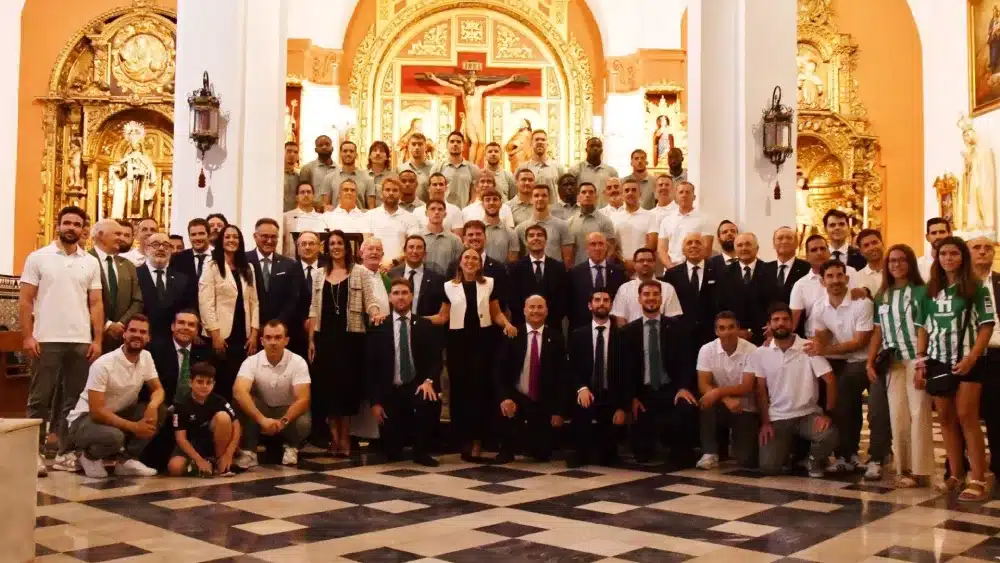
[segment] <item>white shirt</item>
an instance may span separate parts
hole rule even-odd
[[[338,206],[331,211],[323,213],[320,217],[326,230],[340,230],[346,233],[363,233],[370,232],[368,228],[368,221],[364,211],[356,207],[348,211]]]
[[[300,263],[304,279],[311,272],[307,272],[308,268],[312,267],[311,274],[315,277],[319,268],[319,260],[317,259],[311,264],[303,260],[300,260]]]
[[[139,251],[141,250],[137,247],[131,249],[125,253],[120,255],[133,263],[137,267],[142,266],[146,259],[146,256]]]
[[[660,206],[658,205],[649,210],[654,218],[654,224],[657,229],[667,215],[678,213],[679,207],[675,201],[673,201],[665,206]]]
[[[836,258],[846,265],[848,257],[849,243],[845,241],[841,247],[835,248],[831,245],[829,248],[831,255],[831,257]],[[839,258],[833,253],[840,252]]]
[[[874,271],[870,265],[866,265],[863,269],[858,272],[858,287],[867,288],[873,298],[874,298],[881,286],[883,275],[883,271]]]
[[[444,228],[449,231],[459,230],[463,228],[466,220],[463,214],[463,210],[456,205],[446,201],[446,214],[443,223]],[[413,214],[419,222],[420,228],[426,228],[428,224],[427,213],[427,208],[426,205],[414,209]]]
[[[631,260],[635,251],[646,246],[646,236],[651,233],[657,234],[659,225],[654,223],[655,217],[650,211],[640,207],[634,212],[630,212],[626,209],[610,217],[615,226],[616,232],[616,238],[622,249],[622,255],[625,260]]]
[[[486,214],[484,207],[481,201],[476,201],[461,209],[461,213],[465,222],[476,220],[485,222]],[[515,229],[515,226],[512,212],[509,207],[505,205],[501,205],[498,215],[502,224],[511,229]]]
[[[849,293],[839,307],[833,307],[828,298],[821,300],[814,306],[809,315],[813,320],[813,331],[827,330],[832,333],[834,343],[842,343],[852,340],[856,332],[871,332],[873,328],[873,316],[874,312],[873,301],[866,299],[852,300]],[[868,354],[866,346],[861,349],[845,354],[839,354],[827,356],[833,359],[844,359],[851,362],[866,361]]]
[[[697,266],[698,268],[698,274],[699,290],[704,286],[704,278],[705,264],[704,260],[697,263],[692,263],[688,261],[685,262],[687,269],[687,277],[690,281],[694,267]]]
[[[751,355],[758,347],[743,338],[738,339],[737,346],[732,355],[728,354],[722,346],[721,340],[717,338],[701,347],[698,354],[696,368],[698,372],[708,372],[712,373],[713,383],[718,387],[733,387],[742,383],[743,376],[747,371],[747,364]],[[753,412],[757,411],[753,390],[746,395],[738,398],[744,411]]]
[[[639,302],[639,287],[642,281],[636,278],[623,284],[616,293],[610,315],[623,319],[627,322],[631,322],[643,316],[642,308]],[[671,284],[663,281],[657,280],[660,284],[662,300],[660,313],[665,316],[672,317],[682,315],[683,312],[675,290]]]
[[[394,356],[394,371],[393,384],[397,386],[402,384],[401,373],[401,346],[399,346],[402,320],[399,313],[393,312],[392,317],[394,336],[395,349]],[[408,316],[406,322],[411,323],[407,333],[408,337],[408,347],[411,365],[415,368],[415,364],[413,363],[412,348],[412,324],[413,320],[412,316]]]
[[[108,257],[112,256],[111,267],[114,271],[116,279],[120,279],[119,273],[119,269],[113,255],[110,255],[99,248],[95,245],[94,250],[97,256],[100,267],[106,278],[108,278]]]
[[[271,365],[266,356],[266,351],[262,350],[256,354],[247,358],[242,364],[236,378],[242,378],[250,381],[257,396],[267,405],[273,407],[290,406],[295,400],[294,385],[310,385],[310,379],[307,362],[302,357],[286,349],[277,365]]]
[[[598,210],[599,212],[603,214],[614,222],[618,221],[617,220],[617,215],[625,212],[627,206],[623,203],[618,207],[614,207],[610,204],[608,204]]]
[[[608,354],[608,350],[610,338],[610,333],[612,329],[612,325],[610,319],[604,324],[599,323],[596,319],[592,319],[592,350],[596,362],[596,351],[598,335],[598,326],[606,328],[603,332],[604,348],[603,352],[604,364],[603,374],[606,379],[608,378],[608,365],[609,359]]]
[[[606,286],[607,283],[608,273],[607,261],[606,260],[596,264],[592,259],[588,259],[587,263],[589,265],[593,286],[597,288],[597,272],[598,274],[597,266],[601,266],[601,273]],[[544,275],[544,268],[543,273]]]
[[[147,350],[142,350],[136,363],[129,361],[120,347],[119,348],[98,358],[90,367],[86,384],[74,408],[67,417],[67,423],[72,423],[82,415],[90,412],[88,392],[91,390],[104,393],[105,406],[112,412],[116,413],[137,403],[140,391],[145,382],[159,378],[151,355]]]
[[[88,292],[92,290],[100,291],[102,287],[100,265],[97,259],[78,246],[75,253],[67,255],[58,243],[54,242],[29,254],[26,260],[20,281],[34,286],[38,289],[34,304],[34,317],[33,336],[38,342],[59,343],[91,343],[91,324]]]
[[[739,273],[741,278],[747,273],[745,268],[749,268],[749,274],[752,279],[755,272],[758,260],[754,259],[751,263],[745,265],[742,261],[737,261],[739,269]],[[787,271],[786,274],[787,277]]]
[[[521,373],[517,384],[517,388],[523,395],[528,395],[529,391],[530,379],[531,355],[532,342],[535,337],[532,331],[537,331],[537,341],[539,362],[541,360],[544,337],[543,332],[545,328],[544,323],[540,328],[536,329],[532,328],[530,324],[526,324],[524,328],[527,338],[525,355],[523,361]]]
[[[932,267],[935,261],[933,257],[929,254],[917,258],[918,269],[925,283],[929,282],[931,274]]]
[[[368,227],[366,231],[382,241],[385,259],[389,260],[397,258],[403,254],[404,241],[407,235],[416,233],[420,228],[420,222],[413,214],[400,208],[390,214],[383,205],[365,214],[368,222]]]
[[[780,260],[776,260],[776,279],[780,278],[782,272],[781,267],[785,265],[784,272],[784,277],[786,281],[791,273],[793,266],[795,262],[795,258],[794,256],[786,262],[781,262]]]
[[[703,236],[709,236],[714,234],[705,217],[695,208],[690,213],[684,214],[679,211],[665,216],[659,227],[658,239],[668,239],[668,253],[671,261],[676,263],[684,260],[683,249],[683,241],[686,235],[693,233],[697,233]]]
[[[544,254],[540,257],[535,257],[529,253],[527,257],[530,261],[531,265],[531,271],[534,276],[536,269],[536,264],[541,270],[542,276],[544,277],[546,270],[546,258],[547,258]]]
[[[209,247],[203,252],[192,249],[192,261],[193,265],[192,270],[195,274],[196,277],[199,276],[198,261],[198,256],[204,256],[202,263],[202,273],[210,261],[212,261],[212,247]]]
[[[409,280],[411,271],[415,272],[412,279],[413,283],[413,297],[411,305],[411,311],[416,312],[418,301],[419,303],[419,295],[425,268],[423,263],[413,268],[404,261],[403,277]]]
[[[791,293],[789,306],[794,311],[802,311],[806,313],[805,332],[807,336],[811,336],[815,333],[814,322],[810,313],[815,304],[828,296],[819,274],[811,270],[793,285]],[[857,271],[850,266],[846,266],[848,281],[848,289],[853,289],[857,287]]]
[[[772,421],[791,419],[821,412],[818,402],[819,392],[816,379],[832,371],[829,362],[821,356],[809,356],[802,350],[807,341],[793,334],[794,342],[787,350],[782,351],[774,341],[753,351],[747,364],[747,372],[765,380],[769,397],[769,416]]]
[[[367,275],[369,276],[376,303],[377,303],[381,311],[386,312],[391,310],[387,291],[380,272],[376,271],[372,271],[362,265],[362,267]]]

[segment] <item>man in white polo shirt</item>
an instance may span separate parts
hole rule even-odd
[[[760,347],[751,353],[746,371],[758,378],[756,387],[757,405],[761,420],[761,427],[759,432],[760,468],[767,475],[781,472],[791,450],[794,438],[798,436],[811,442],[806,466],[810,477],[823,477],[827,461],[837,442],[837,431],[830,418],[818,404],[819,394],[817,379],[822,379],[826,393],[825,412],[833,412],[837,398],[837,389],[832,370],[826,359],[820,356],[809,356],[805,350],[807,341],[793,333],[792,311],[783,304],[775,304],[770,308],[768,325],[773,337],[768,345]]]
[[[789,305],[793,313],[793,321],[795,329],[799,327],[805,315],[804,333],[807,338],[811,338],[815,331],[814,324],[810,314],[814,305],[824,299],[827,295],[826,290],[822,283],[820,269],[831,257],[827,241],[822,235],[814,234],[806,239],[806,257],[811,267],[810,272],[795,282],[791,291]],[[854,291],[857,287],[858,273],[852,266],[846,266],[848,288],[852,291],[852,297],[859,298],[866,297],[865,289]]]
[[[618,328],[638,319],[643,316],[642,308],[639,302],[639,288],[643,282],[655,279],[654,274],[656,259],[655,252],[649,248],[640,248],[633,253],[631,257],[635,267],[635,277],[629,281],[621,285],[615,295],[611,313]],[[683,314],[682,308],[674,287],[669,283],[657,279],[660,283],[662,296],[661,315],[669,317],[675,317]]]
[[[707,220],[700,211],[694,210],[695,192],[694,184],[685,181],[676,185],[676,201],[678,208],[676,213],[668,214],[663,220],[659,227],[658,255],[666,270],[684,261],[683,244],[685,236],[691,233],[700,233],[703,237],[705,249],[711,249],[714,233]]]
[[[618,243],[627,272],[633,271],[632,255],[640,248],[656,249],[659,224],[655,222],[655,217],[652,211],[640,207],[640,188],[638,182],[632,178],[625,178],[623,186],[625,206],[624,210],[610,217],[614,224],[616,230]]]
[[[740,327],[735,315],[729,311],[722,311],[715,317],[715,332],[718,338],[700,348],[696,365],[700,395],[700,426],[703,455],[695,466],[700,469],[710,470],[718,467],[720,454],[718,429],[722,426],[733,434],[731,442],[734,456],[741,467],[755,468],[757,463],[757,448],[759,421],[754,393],[754,377],[746,371],[747,360],[757,347],[750,342],[739,337]]]
[[[448,179],[442,172],[433,172],[429,177],[427,202],[434,200],[441,200],[446,202],[446,211],[443,223],[445,229],[461,237],[465,219],[461,208],[446,199],[450,194]],[[428,222],[427,215],[427,209],[424,205],[413,210],[413,215],[419,222],[421,228],[426,228]]]
[[[39,431],[39,443],[44,444],[47,422],[52,422],[52,429],[59,437],[60,458],[68,453],[65,424],[59,424],[73,407],[87,380],[88,364],[100,357],[105,320],[102,293],[101,270],[97,259],[78,245],[87,217],[86,212],[76,206],[62,208],[56,219],[57,240],[29,254],[25,262],[21,279],[18,311],[24,337],[23,349],[35,361],[29,391],[27,417],[42,419]],[[56,406],[56,413],[51,412],[54,392],[60,386],[62,403]],[[38,461],[38,475],[46,475],[44,460],[40,454]],[[68,467],[76,467],[75,455],[65,461]]]
[[[368,233],[368,222],[365,212],[358,207],[358,188],[353,179],[346,179],[339,185],[337,190],[338,194],[337,205],[334,209],[324,212],[320,217],[323,222],[323,227],[329,231],[339,230],[349,234]]]
[[[263,327],[261,340],[263,345],[263,350],[245,360],[240,368],[233,390],[233,396],[239,408],[238,417],[243,430],[241,448],[235,464],[245,470],[257,465],[257,447],[261,433],[268,436],[280,436],[284,450],[281,464],[295,466],[298,462],[298,448],[308,435],[311,429],[310,402],[310,378],[307,362],[300,356],[287,350],[288,338],[287,327],[279,320],[271,320]]]
[[[399,203],[401,184],[397,178],[391,176],[384,179],[382,184],[383,204],[365,214],[368,221],[368,228],[366,232],[382,240],[384,251],[384,266],[391,267],[394,261],[402,259],[404,243],[406,236],[415,233],[420,227],[418,219],[412,214],[400,208]]]

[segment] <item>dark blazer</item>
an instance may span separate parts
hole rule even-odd
[[[685,322],[675,317],[660,316],[660,340],[661,362],[670,380],[669,387],[676,390],[685,389],[693,393],[697,393],[696,361],[699,348],[691,340],[691,335]],[[645,341],[643,327],[645,316],[621,328],[622,361],[624,372],[631,379],[626,388],[630,391],[630,398],[635,398],[644,384]]]
[[[786,304],[789,303],[792,288],[797,281],[809,273],[811,267],[807,261],[797,258],[795,258],[791,266],[790,271],[786,271],[785,282],[783,286],[778,286],[778,291],[776,299]],[[762,263],[759,267],[763,267],[768,274],[777,282],[778,265],[777,261]]]
[[[592,321],[592,315],[588,307],[589,302],[594,289],[590,260],[589,259],[575,266],[569,272],[569,299],[567,312],[569,316],[571,329]],[[620,286],[628,280],[623,267],[619,262],[610,260],[605,261],[606,266],[604,274],[606,287],[613,301]]]
[[[143,298],[143,312],[150,320],[151,334],[153,338],[169,338],[171,331],[170,327],[177,312],[184,309],[192,309],[197,310],[197,281],[169,266],[165,274],[166,297],[161,299],[156,289],[154,274],[144,265],[137,269],[138,282]]]
[[[532,295],[541,295],[546,299],[548,310],[547,325],[555,327],[562,332],[562,321],[566,315],[566,309],[568,286],[568,278],[564,263],[546,256],[544,263],[543,283],[539,285],[535,280],[533,261],[529,256],[525,256],[510,265],[511,291],[511,308],[512,322],[521,325],[525,322],[523,310],[525,301]]]
[[[420,284],[418,300],[416,304],[416,314],[420,316],[432,316],[438,313],[444,300],[444,284],[447,280],[439,271],[429,264],[423,263],[424,269]],[[406,278],[406,269],[405,264],[393,268],[389,272],[389,278]]]
[[[692,284],[688,272],[686,261],[665,272],[663,279],[674,287],[680,301],[683,311],[682,318],[694,332],[695,340],[692,344],[695,348],[695,352],[702,345],[715,339],[714,330],[714,319],[719,310],[719,294],[723,272],[715,268],[713,264],[708,261],[704,261],[704,269],[701,273],[701,287],[699,292]]]
[[[493,295],[499,302],[502,310],[506,309],[511,306],[511,285],[506,264],[495,260],[484,254],[483,255],[485,260],[483,268],[483,276],[494,278],[494,288]],[[448,269],[445,273],[446,279],[453,279],[454,275],[458,268],[458,260],[449,265]]]
[[[199,278],[196,268],[195,254],[193,249],[188,248],[178,253],[174,254],[171,258],[170,267],[186,275],[193,280],[196,286]],[[209,250],[206,254],[205,264],[203,264],[203,268],[211,258],[211,253]]]
[[[547,326],[540,337],[541,385],[540,403],[548,413],[566,415],[568,410],[567,375],[567,362],[566,351],[561,334]],[[501,401],[514,398],[520,393],[517,387],[525,362],[530,340],[526,325],[518,325],[518,335],[512,339],[504,338],[499,347],[495,375],[496,397]]]
[[[265,291],[262,268],[256,250],[246,252],[247,259],[254,269],[259,303],[259,322],[261,327],[270,320],[279,319],[289,326],[300,326],[305,319],[302,315],[302,303],[300,295],[303,288],[303,275],[300,263],[296,260],[274,253],[272,257],[269,289]]]
[[[392,389],[393,384],[397,344],[395,338],[393,323],[397,322],[391,313],[382,324],[376,327],[369,327],[365,338],[367,395],[372,405],[380,404]],[[419,382],[429,379],[433,382],[435,389],[440,392],[440,375],[442,368],[441,350],[432,323],[418,315],[409,317],[410,327],[411,353],[414,361],[415,373],[414,381]]]
[[[164,405],[172,405],[174,401],[179,375],[179,363],[176,348],[172,337],[169,333],[167,337],[160,337],[150,342],[147,348],[151,355],[159,378],[165,392]],[[214,357],[213,350],[206,344],[199,345],[192,342],[191,349],[190,362],[191,366],[200,361],[212,362]],[[143,393],[149,393],[144,387]]]
[[[706,260],[706,263],[711,263],[716,270],[716,271],[723,272],[728,268],[729,264],[727,259],[724,255],[720,253],[712,256]]]
[[[846,259],[846,264],[860,271],[862,269],[866,267],[867,263],[859,248],[849,244]]]
[[[724,273],[719,294],[719,309],[732,311],[736,316],[741,327],[752,331],[751,341],[758,346],[764,341],[763,328],[767,323],[767,311],[771,304],[779,298],[779,290],[776,275],[765,263],[758,260],[754,268],[750,283],[745,283],[743,279],[743,265],[738,262],[727,267]]]
[[[594,372],[595,351],[590,321],[571,331],[569,339],[569,371],[567,391],[571,400],[575,401],[576,392],[583,387],[588,387],[599,402],[609,404],[627,410],[630,406],[632,392],[628,385],[630,381],[622,376],[624,367],[621,363],[620,344],[620,331],[614,328],[614,322],[609,323],[608,339],[607,374],[609,388],[605,396],[603,389],[595,389],[593,380]]]

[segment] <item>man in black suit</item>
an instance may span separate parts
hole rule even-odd
[[[186,226],[191,247],[175,254],[171,258],[170,265],[172,269],[185,275],[194,281],[194,285],[196,286],[204,267],[205,262],[211,258],[211,248],[209,242],[209,223],[203,218],[193,218]]]
[[[533,295],[539,295],[545,298],[548,312],[545,324],[561,334],[563,329],[562,322],[566,314],[567,274],[563,263],[546,256],[544,252],[547,241],[547,231],[540,225],[533,225],[526,228],[525,233],[528,254],[511,265],[510,269],[512,301],[511,305],[512,321],[518,325],[525,323],[524,306],[528,298]]]
[[[865,267],[867,263],[859,248],[850,245],[850,226],[848,216],[841,210],[834,208],[826,212],[823,218],[823,224],[829,240],[829,248],[832,257],[850,266],[859,271]]]
[[[664,317],[660,311],[662,300],[660,284],[654,280],[641,283],[639,293],[644,316],[621,329],[624,375],[633,379],[630,385],[633,420],[632,437],[632,449],[637,461],[644,462],[654,458],[658,442],[666,435],[670,451],[670,460],[683,467],[694,466],[694,447],[697,443],[698,431],[698,404],[693,392],[697,389],[696,368],[697,347],[692,344],[686,325],[675,317]]]
[[[778,291],[776,300],[789,304],[792,287],[797,281],[809,273],[811,267],[809,262],[796,257],[797,245],[797,236],[795,230],[788,226],[778,228],[773,235],[773,245],[777,257],[776,261],[764,263],[762,266],[768,275],[772,275],[777,282]]]
[[[735,243],[739,230],[736,224],[727,219],[722,221],[717,228],[717,237],[721,249],[721,253],[710,257],[707,261],[718,271],[722,272],[731,264],[735,263],[738,259],[736,254]]]
[[[723,272],[716,269],[712,264],[705,260],[706,249],[703,237],[698,233],[691,233],[684,237],[682,249],[686,261],[666,271],[663,279],[673,286],[680,301],[683,312],[682,319],[693,332],[694,340],[692,344],[696,349],[714,339],[714,319],[719,310],[718,295]]]
[[[389,297],[393,312],[382,324],[369,331],[366,340],[367,392],[373,415],[381,426],[381,436],[384,449],[390,460],[399,460],[407,439],[412,438],[414,463],[435,468],[440,463],[429,455],[431,441],[440,416],[440,403],[438,397],[442,364],[440,348],[431,322],[411,312],[413,296],[411,283],[403,277],[392,280]]]
[[[613,300],[620,286],[626,282],[627,278],[622,264],[608,260],[608,243],[606,237],[599,231],[587,235],[586,239],[588,260],[573,267],[569,273],[569,299],[568,312],[570,319],[570,325],[573,329],[587,324],[591,321],[590,300],[595,290],[605,288]]]
[[[169,266],[171,251],[164,243],[168,242],[167,235],[155,232],[147,241],[147,259],[143,265],[137,268],[138,284],[142,294],[143,312],[149,319],[151,340],[169,340],[171,329],[176,313],[183,309],[195,309],[197,304],[197,281]]]
[[[516,338],[503,340],[498,355],[499,360],[495,376],[496,391],[503,417],[501,428],[502,440],[497,462],[510,463],[517,452],[529,455],[539,461],[549,461],[553,447],[555,430],[562,427],[566,414],[566,385],[564,380],[566,369],[566,353],[563,336],[546,324],[547,306],[545,299],[537,294],[526,299],[523,312],[526,324],[520,326]]]
[[[485,254],[486,234],[486,225],[482,221],[473,220],[465,222],[462,240],[465,248],[475,249],[479,253],[483,263],[483,276],[494,278],[494,294],[500,302],[501,309],[506,310],[511,306],[510,281],[507,270],[507,265],[491,258]],[[447,279],[453,278],[458,267],[458,261],[454,261],[445,273]]]
[[[596,452],[602,465],[613,465],[618,462],[617,446],[618,430],[624,426],[626,410],[630,408],[630,392],[620,361],[619,345],[620,335],[610,318],[612,299],[607,290],[595,290],[587,306],[592,315],[591,322],[574,329],[569,338],[569,372],[568,393],[575,398],[572,415],[572,426],[575,450],[567,463],[567,467],[573,468],[588,464],[592,453]]]
[[[256,249],[246,253],[248,261],[254,267],[259,306],[259,319],[261,328],[270,320],[281,320],[286,327],[301,326],[305,319],[302,315],[301,296],[303,271],[296,261],[275,252],[279,239],[279,227],[276,220],[269,218],[262,218],[256,222],[254,236]]]
[[[444,284],[447,278],[432,265],[425,263],[426,251],[425,240],[419,235],[410,235],[405,239],[404,250],[404,262],[389,271],[390,278],[404,278],[410,281],[414,289],[411,308],[413,313],[422,317],[432,316],[438,313],[444,300]]]
[[[759,244],[754,233],[742,233],[735,239],[735,249],[738,259],[737,263],[729,265],[725,271],[719,295],[720,310],[729,310],[736,316],[740,330],[740,337],[759,346],[765,341],[765,330],[768,319],[767,312],[771,304],[778,299],[778,283],[776,279],[763,263],[757,260]]]

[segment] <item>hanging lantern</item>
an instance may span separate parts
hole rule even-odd
[[[792,108],[781,104],[781,86],[776,86],[773,91],[771,106],[763,111],[763,153],[779,172],[783,163],[794,151],[792,145],[793,136],[792,131],[794,116],[794,112]]]
[[[206,152],[212,148],[219,140],[220,100],[215,94],[210,82],[208,73],[206,70],[203,74],[203,87],[194,91],[189,95],[188,100],[190,111],[190,138],[196,146],[203,161]],[[203,164],[198,181],[198,186],[204,188],[206,184]]]

